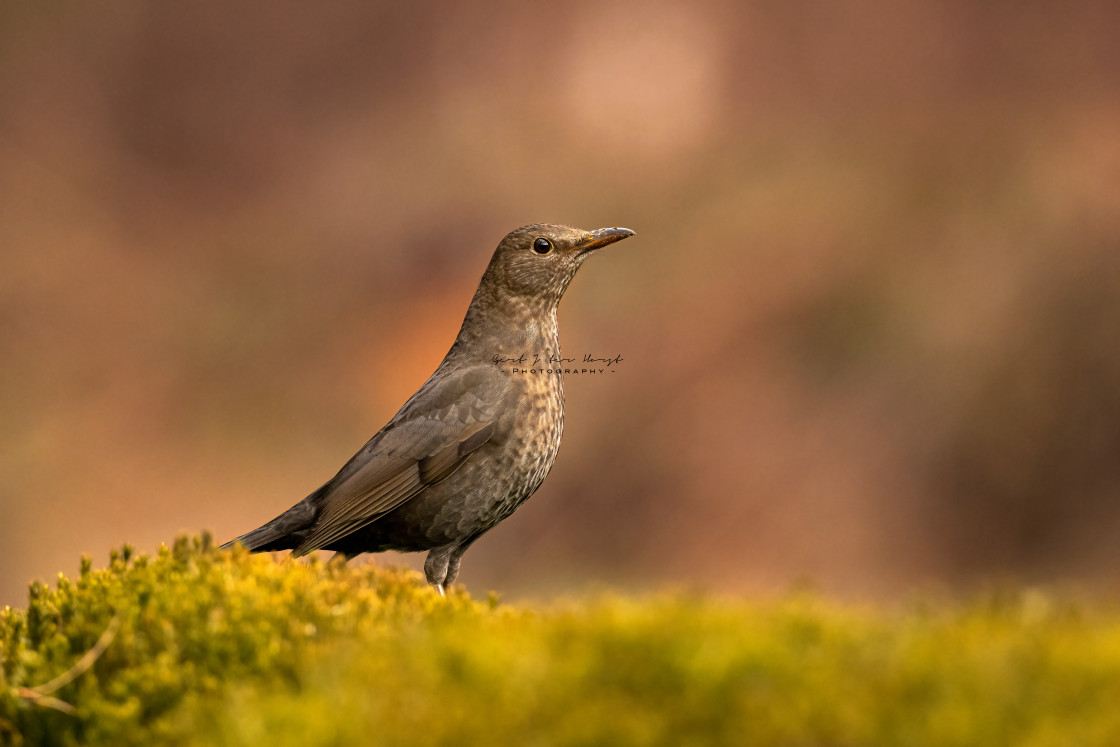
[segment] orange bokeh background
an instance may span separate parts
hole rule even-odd
[[[534,221],[634,228],[638,233],[585,266],[560,308],[564,354],[623,355],[616,374],[568,377],[567,433],[555,470],[537,496],[468,553],[460,579],[471,589],[540,596],[602,585],[635,590],[668,584],[754,593],[808,580],[838,595],[881,597],[934,586],[965,588],[994,581],[1114,586],[1120,535],[1120,6],[1110,2],[898,3],[508,3],[255,2],[154,4],[127,0],[113,4],[7,3],[0,10],[0,413],[0,604],[24,604],[28,580],[75,572],[81,552],[103,564],[110,547],[127,541],[148,552],[182,531],[211,530],[222,541],[258,525],[323,483],[424,380],[445,353],[493,247],[509,229]]]

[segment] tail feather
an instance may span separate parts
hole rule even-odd
[[[261,552],[275,550],[290,550],[299,546],[314,520],[314,509],[305,499],[264,525],[222,545],[220,549],[228,549],[238,544],[242,545],[252,552]]]

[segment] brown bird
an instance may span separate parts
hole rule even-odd
[[[523,373],[539,355],[542,361],[559,355],[557,304],[579,268],[594,251],[636,233],[623,227],[588,231],[561,225],[533,224],[516,229],[501,241],[483,275],[454,344],[431,377],[331,480],[270,522],[222,546],[241,544],[254,552],[291,549],[297,557],[323,548],[349,556],[386,550],[429,551],[424,567],[427,581],[441,593],[455,580],[463,553],[477,538],[507,517],[540,486],[556,459],[564,423],[563,376],[559,373]]]

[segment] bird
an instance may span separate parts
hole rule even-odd
[[[502,238],[483,274],[455,340],[436,370],[396,414],[325,484],[269,522],[221,546],[224,550],[240,544],[252,552],[291,550],[295,558],[319,550],[333,551],[348,560],[359,554],[387,551],[428,552],[424,565],[425,579],[441,595],[456,580],[464,552],[482,535],[508,517],[539,488],[555,462],[564,427],[563,370],[556,313],[562,296],[584,261],[604,247],[637,234],[632,229],[617,227],[586,230],[564,225],[540,223],[519,227]]]

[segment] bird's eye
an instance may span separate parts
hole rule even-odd
[[[554,249],[552,242],[546,238],[541,237],[536,239],[532,245],[532,249],[536,254],[541,255],[549,254]]]

